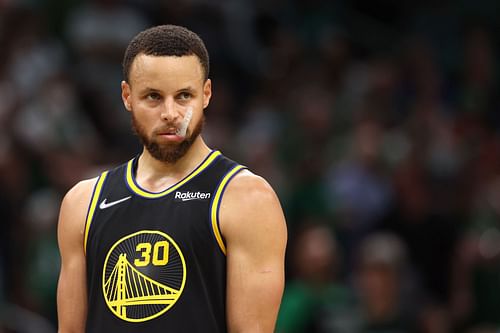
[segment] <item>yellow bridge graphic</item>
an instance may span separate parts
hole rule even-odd
[[[156,304],[168,306],[176,301],[179,296],[179,291],[155,281],[137,270],[126,258],[126,254],[121,253],[119,259],[104,285],[104,292],[106,296],[108,305],[113,309],[116,315],[123,319],[127,319],[127,315],[126,310],[127,306],[136,305],[149,305]]]

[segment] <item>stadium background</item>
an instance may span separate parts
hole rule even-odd
[[[148,26],[167,23],[184,25],[201,35],[209,49],[214,93],[207,114],[205,137],[208,143],[267,178],[279,194],[287,216],[290,237],[287,260],[287,285],[278,325],[280,332],[495,332],[500,328],[500,155],[499,64],[500,2],[494,0],[420,1],[223,0],[157,1],[152,0],[32,1],[0,0],[0,332],[53,332],[56,326],[55,293],[59,264],[56,236],[57,216],[61,197],[79,179],[90,177],[137,154],[140,146],[130,132],[130,123],[120,101],[121,57],[130,38]]]

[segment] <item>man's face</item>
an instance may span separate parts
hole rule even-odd
[[[193,55],[180,57],[168,56],[154,56],[139,54],[132,64],[129,77],[129,82],[122,82],[122,98],[126,108],[132,113],[132,124],[135,131],[150,154],[158,160],[170,163],[174,163],[186,154],[201,132],[204,120],[203,109],[208,106],[211,95],[211,83],[209,79],[205,81],[202,67],[197,57]],[[188,107],[192,108],[193,114],[186,133],[185,138],[176,133],[181,126]]]

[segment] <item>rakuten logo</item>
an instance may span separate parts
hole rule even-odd
[[[174,199],[180,200],[182,201],[201,200],[209,199],[211,195],[211,193],[193,192],[188,191],[184,192],[177,191],[175,194]]]

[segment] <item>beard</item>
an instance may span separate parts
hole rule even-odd
[[[186,154],[194,142],[200,134],[204,126],[205,116],[203,115],[199,122],[195,126],[192,132],[188,129],[184,138],[181,142],[169,143],[159,143],[154,136],[157,131],[154,131],[151,137],[148,136],[145,129],[137,120],[132,111],[132,127],[134,132],[139,138],[141,142],[150,154],[152,156],[159,161],[169,163],[175,163]],[[166,124],[166,127],[173,127],[178,128],[177,125]]]

